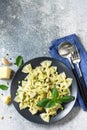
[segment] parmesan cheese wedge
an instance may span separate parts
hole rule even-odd
[[[0,69],[0,79],[10,79],[12,70],[8,67],[4,66],[1,66]]]

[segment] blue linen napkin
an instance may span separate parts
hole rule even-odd
[[[57,59],[65,64],[71,69],[71,68],[70,64],[68,60],[61,57],[58,53],[58,46],[59,46],[61,42],[63,42],[67,41],[75,45],[76,45],[76,46],[78,49],[81,57],[81,61],[80,65],[83,75],[86,85],[87,87],[87,81],[86,83],[87,79],[87,53],[85,49],[81,43],[80,42],[77,36],[75,35],[77,34],[72,34],[70,35],[69,35],[65,37],[58,39],[56,39],[51,42],[51,46],[49,48],[49,52],[52,57]],[[78,89],[77,100],[75,106],[79,106],[84,110],[85,110],[86,112],[87,108],[84,103],[79,91]]]

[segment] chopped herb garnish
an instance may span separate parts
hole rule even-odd
[[[16,94],[17,97],[19,95],[17,91]]]
[[[37,82],[41,82],[38,78]]]
[[[20,82],[22,81],[18,81],[18,84],[22,83]]]

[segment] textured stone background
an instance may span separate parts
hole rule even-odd
[[[8,53],[10,55],[7,58],[11,57],[13,63],[18,55],[23,55],[25,61],[26,61],[32,58],[40,56],[49,56],[48,49],[50,45],[50,43],[53,39],[65,36],[69,34],[76,33],[80,38],[86,49],[87,49],[87,0],[81,1],[83,0],[0,0],[0,47],[1,49],[0,54],[0,58],[4,56]],[[41,130],[72,130],[74,129],[79,130],[86,130],[87,128],[87,113],[82,110],[79,108],[74,108],[72,112],[64,119],[59,122],[49,126],[40,125],[32,123],[26,120],[22,117],[19,114],[15,109],[13,105],[9,106],[10,107],[6,106],[0,101],[0,116],[4,116],[4,120],[0,120],[0,130],[32,130],[36,129]],[[3,92],[5,95],[10,93],[9,90],[5,92]],[[15,70],[17,69],[14,65],[13,67]],[[9,118],[9,116],[12,116],[12,119]],[[0,92],[2,92],[1,89]]]

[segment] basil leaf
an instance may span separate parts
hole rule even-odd
[[[58,91],[56,87],[55,86],[52,90],[52,96],[55,100],[59,95]]]
[[[54,100],[57,102],[55,103],[62,104],[62,102],[58,99]]]
[[[5,85],[1,84],[0,87],[0,89],[5,90],[7,90],[9,88]]]
[[[66,103],[71,101],[75,99],[74,98],[73,96],[63,96],[63,97],[56,100],[62,103]]]
[[[16,63],[15,64],[19,67],[24,63],[23,58],[22,56],[18,56],[16,59]]]
[[[51,99],[45,98],[43,99],[37,103],[37,106],[40,107],[45,107],[48,102],[52,100]]]
[[[46,104],[45,108],[49,108],[55,106],[56,102],[51,100],[52,101],[50,101]]]

